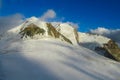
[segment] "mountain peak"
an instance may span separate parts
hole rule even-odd
[[[68,43],[72,44],[72,42],[62,34],[56,30],[56,28],[50,23],[44,22],[40,22],[38,24],[36,23],[32,23],[29,24],[27,23],[23,25],[25,26],[21,26],[20,32],[19,33],[21,36],[21,38],[28,38],[35,39],[38,38],[36,39],[45,38],[51,38],[58,39],[62,41],[68,42]]]
[[[33,16],[32,17],[27,19],[27,21],[31,21],[32,22],[40,20],[36,17],[34,16]]]

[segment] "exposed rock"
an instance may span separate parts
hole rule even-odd
[[[76,29],[74,29],[75,38],[77,43],[79,43],[79,37],[78,33]]]
[[[110,49],[119,49],[119,48],[115,41],[111,40],[109,40],[107,44],[104,44],[104,46],[106,46]]]
[[[52,23],[46,23],[48,28],[48,35],[53,36],[51,37],[62,39],[60,40],[65,41],[71,44],[73,43],[67,38],[56,30],[57,29],[50,24]]]
[[[114,42],[116,41],[111,40],[110,39],[106,45],[105,43],[103,48],[107,51],[107,53],[111,56],[115,59],[115,60],[120,61],[120,49],[116,43]]]
[[[120,61],[120,49],[115,41],[111,40],[110,39],[107,43],[103,44],[103,47],[95,47],[95,51],[99,54],[114,60],[119,61]]]
[[[20,31],[21,36],[22,34],[21,38],[26,37],[26,38],[29,37],[33,38],[34,35],[39,34],[39,35],[42,34],[42,36],[45,32],[45,30],[39,27],[32,23],[33,24],[27,25],[29,26],[24,29]]]
[[[48,35],[52,36],[56,38],[59,38],[60,37],[60,33],[49,23],[46,23],[48,28]]]

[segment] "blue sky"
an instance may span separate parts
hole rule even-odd
[[[46,10],[51,9],[55,11],[57,15],[57,19],[58,18],[62,19],[63,22],[69,21],[70,22],[78,23],[80,27],[79,26],[79,31],[86,32],[90,30],[91,29],[96,29],[98,27],[104,27],[110,29],[116,29],[120,28],[120,0],[0,0],[0,16],[7,16],[12,15],[18,13],[19,13],[25,16],[26,17],[36,16],[37,17],[41,16]]]

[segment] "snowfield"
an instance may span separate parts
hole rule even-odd
[[[0,80],[120,80],[120,63],[114,61],[101,56],[94,52],[86,48],[79,46],[75,46],[58,40],[52,39],[43,39],[41,40],[12,40],[4,42],[0,48]]]

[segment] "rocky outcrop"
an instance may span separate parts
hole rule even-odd
[[[46,23],[46,24],[48,28],[48,35],[53,36],[51,37],[59,38],[60,37],[60,33],[55,29],[56,28],[52,26],[51,23]]]
[[[45,32],[45,30],[39,27],[32,23],[33,24],[28,25],[27,27],[20,31],[21,37],[22,38],[26,37],[25,38],[29,37],[33,38],[33,36],[39,34],[39,35],[42,34],[42,36]]]
[[[76,29],[74,29],[74,33],[75,37],[77,43],[79,43],[79,37],[78,33]]]
[[[120,49],[115,41],[111,40],[110,39],[107,43],[103,44],[103,47],[95,47],[95,51],[101,55],[102,55],[109,58],[120,62]]]
[[[48,28],[48,35],[53,36],[51,37],[62,39],[60,40],[65,41],[71,44],[73,43],[67,38],[63,35],[57,31],[55,27],[50,24],[52,23],[46,23]]]
[[[111,40],[109,40],[108,43],[104,44],[104,47],[103,47],[107,52],[109,55],[110,56],[112,56],[115,60],[120,61],[120,49],[116,43],[115,41]]]

